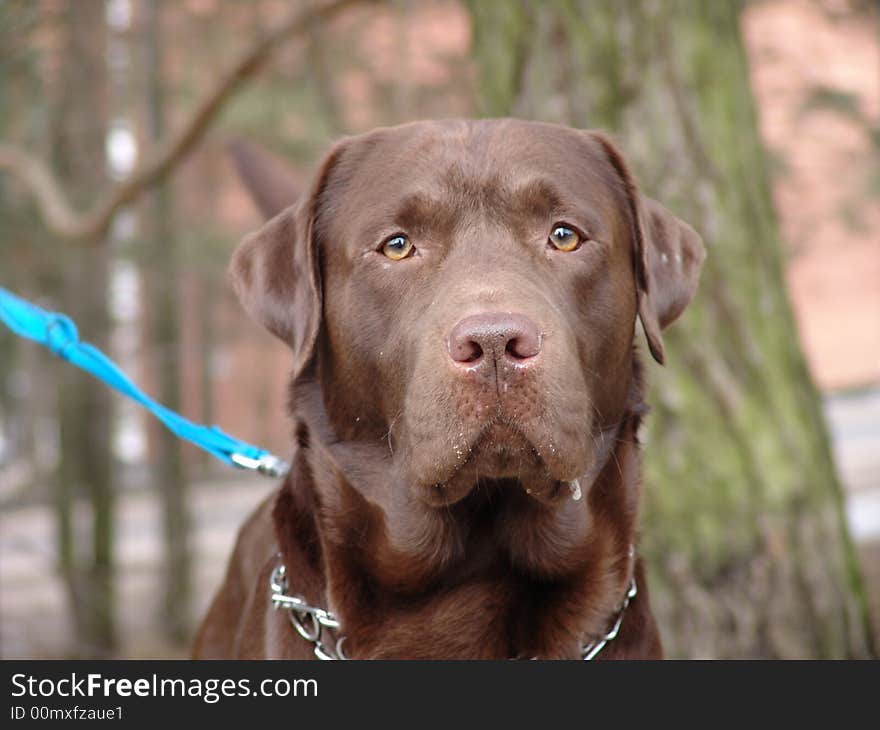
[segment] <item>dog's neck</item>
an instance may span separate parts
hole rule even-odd
[[[428,508],[405,485],[388,483],[387,450],[328,439],[315,388],[297,388],[297,451],[274,512],[276,532],[292,588],[315,593],[307,598],[330,606],[342,621],[348,654],[357,657],[576,657],[585,638],[604,633],[634,570],[630,550],[636,536],[640,466],[636,436],[642,412],[640,368],[634,355],[631,397],[602,467],[591,483],[582,482],[583,498],[546,506],[528,496],[518,485],[505,481],[480,483],[467,498],[445,509]]]

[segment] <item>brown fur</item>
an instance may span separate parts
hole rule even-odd
[[[642,320],[654,358],[663,361],[661,330],[675,319],[694,295],[704,251],[699,236],[656,203],[640,195],[620,153],[601,135],[550,125],[509,120],[420,122],[343,140],[329,153],[309,193],[245,241],[233,257],[232,274],[246,309],[293,349],[294,365],[289,401],[296,434],[292,469],[275,496],[259,508],[240,534],[225,580],[202,626],[195,649],[196,657],[312,657],[312,649],[269,604],[268,577],[280,550],[293,591],[338,613],[349,654],[357,658],[576,658],[583,643],[608,630],[634,572],[640,592],[626,611],[620,635],[602,651],[600,658],[656,658],[662,654],[641,561],[628,555],[637,538],[640,475],[637,433],[643,412],[642,375],[633,342],[635,319]],[[472,363],[457,362],[447,344],[454,325],[477,314],[494,322],[533,322],[541,334],[540,353],[525,359],[505,356],[503,345]],[[586,234],[580,248],[564,253],[547,244],[550,229],[562,222]],[[404,232],[417,252],[403,261],[390,261],[380,253],[383,240]],[[573,500],[567,483],[579,479],[584,499]]]

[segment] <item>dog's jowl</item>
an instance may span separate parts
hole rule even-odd
[[[292,469],[275,494],[248,519],[241,532],[224,581],[201,628],[194,653],[199,657],[506,658],[657,658],[662,652],[637,547],[640,477],[637,431],[644,412],[642,371],[633,339],[640,321],[653,359],[664,361],[662,330],[680,315],[694,295],[705,251],[698,235],[658,203],[640,194],[620,152],[602,134],[516,120],[424,122],[377,130],[343,140],[330,150],[308,188],[295,201],[274,167],[262,175],[260,161],[245,149],[240,160],[244,176],[271,220],[238,247],[231,266],[232,280],[248,313],[291,347],[293,366],[288,399],[292,425]]]

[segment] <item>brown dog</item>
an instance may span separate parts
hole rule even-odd
[[[419,122],[344,139],[328,153],[309,192],[241,244],[230,267],[237,291],[250,314],[292,347],[294,364],[289,399],[296,434],[292,469],[276,494],[259,508],[242,529],[223,584],[195,642],[196,657],[305,657],[335,653],[336,641],[344,635],[344,654],[356,658],[578,658],[597,651],[600,658],[660,658],[660,638],[650,610],[644,572],[635,554],[639,497],[638,425],[643,412],[641,371],[634,347],[635,320],[640,318],[653,358],[663,362],[661,330],[679,316],[695,293],[704,251],[699,235],[655,202],[640,195],[620,154],[601,134],[517,120]],[[271,586],[327,613],[273,607]],[[256,196],[270,212],[280,192],[268,174]],[[616,639],[602,641],[622,619]]]

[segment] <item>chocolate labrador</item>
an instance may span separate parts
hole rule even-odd
[[[642,564],[636,553],[640,481],[638,430],[643,413],[643,376],[633,339],[638,318],[654,359],[664,362],[662,330],[679,316],[694,295],[705,252],[699,235],[656,202],[640,194],[619,151],[601,134],[542,123],[506,120],[416,122],[344,139],[329,151],[307,193],[238,246],[230,272],[245,309],[293,350],[293,366],[288,399],[295,435],[291,469],[276,493],[249,518],[240,533],[225,579],[198,634],[194,655],[204,658],[660,658],[662,651]],[[292,196],[253,164],[245,172],[266,212],[273,213]]]

